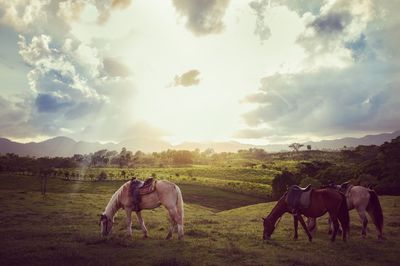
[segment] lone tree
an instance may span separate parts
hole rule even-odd
[[[292,144],[287,147],[294,149],[293,150],[293,151],[298,152],[300,149],[300,148],[304,146],[305,145],[298,143],[292,143]]]

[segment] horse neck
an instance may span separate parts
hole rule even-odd
[[[105,209],[104,213],[108,218],[113,219],[113,218],[118,210],[121,206],[120,203],[120,199],[122,191],[123,186],[121,186],[113,195],[107,205]]]
[[[277,203],[274,207],[269,215],[270,219],[271,219],[272,223],[275,223],[282,215],[288,211],[287,208],[285,201],[285,197],[282,197]]]

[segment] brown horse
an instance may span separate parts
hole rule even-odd
[[[294,215],[294,228],[295,232],[294,239],[298,238],[297,228],[299,220],[307,234],[310,242],[312,240],[312,236],[308,230],[301,215],[304,215],[308,217],[316,218],[321,216],[328,212],[334,226],[334,231],[331,238],[331,242],[335,240],[339,226],[339,221],[343,229],[343,241],[346,241],[346,238],[349,231],[349,213],[347,207],[345,196],[340,192],[330,189],[312,189],[310,199],[310,204],[308,208],[299,211],[298,215]],[[287,203],[287,191],[278,201],[268,216],[263,219],[264,230],[263,235],[263,240],[269,239],[275,229],[277,222],[282,215],[287,212],[291,213]]]
[[[163,205],[169,213],[171,225],[167,237],[167,239],[171,238],[173,233],[177,228],[179,240],[184,237],[183,220],[184,213],[183,204],[183,200],[180,188],[175,184],[165,180],[156,181],[154,192],[142,196],[141,202],[139,206],[142,209],[153,209]],[[106,236],[111,233],[115,215],[120,208],[124,209],[127,217],[127,226],[128,234],[132,236],[131,219],[131,214],[134,208],[130,185],[131,181],[129,181],[124,184],[114,193],[100,217],[101,235]],[[136,211],[136,216],[144,235],[144,238],[147,238],[147,229],[145,225],[140,211]]]

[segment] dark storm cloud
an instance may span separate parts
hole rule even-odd
[[[398,130],[400,123],[400,114],[393,111],[396,106],[400,106],[400,82],[398,77],[399,69],[394,66],[390,66],[377,62],[372,62],[367,65],[356,65],[349,69],[335,70],[327,69],[312,73],[301,73],[294,75],[286,75],[274,76],[263,79],[259,94],[262,95],[254,110],[245,114],[244,118],[249,126],[254,127],[266,123],[276,132],[291,134],[311,133],[316,134],[334,134],[339,132],[388,131]],[[255,133],[248,131],[248,137],[254,137]],[[246,101],[255,103],[250,96]]]
[[[318,33],[323,34],[338,34],[342,33],[345,28],[349,25],[352,19],[352,17],[350,13],[346,11],[341,12],[337,12],[333,11],[333,12],[317,17],[309,26],[314,28]]]

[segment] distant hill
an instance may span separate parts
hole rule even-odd
[[[273,152],[287,150],[289,149],[287,144],[277,144],[260,146],[256,146],[233,141],[229,142],[217,142],[195,143],[189,142],[176,145],[172,145],[167,142],[158,140],[142,138],[138,139],[129,139],[116,144],[112,143],[102,144],[98,142],[94,142],[76,141],[70,138],[61,136],[46,140],[42,142],[18,143],[5,138],[0,138],[0,153],[14,153],[20,155],[26,155],[39,157],[46,156],[52,157],[59,156],[63,157],[67,156],[71,156],[75,154],[86,154],[103,149],[120,151],[124,147],[134,152],[138,150],[146,152],[160,151],[170,149],[180,149],[193,150],[197,148],[203,150],[210,148],[217,152],[235,152],[241,149],[248,149],[253,147],[265,149],[268,152]],[[350,147],[354,147],[360,145],[380,145],[395,138],[400,135],[400,130],[392,133],[386,133],[375,135],[369,135],[359,138],[345,138],[333,140],[326,140],[318,142],[309,142],[303,144],[306,145],[311,145],[313,149],[340,149],[345,146]]]
[[[333,140],[325,140],[317,142],[308,142],[304,145],[311,145],[313,149],[340,149],[344,147],[344,146],[349,147],[355,147],[361,145],[382,145],[384,142],[389,141],[399,136],[400,136],[400,130],[390,133],[385,133],[374,135],[367,135],[363,137],[359,138],[344,138]]]
[[[109,145],[105,145],[97,142],[92,143],[88,142],[77,142],[71,138],[63,137],[56,137],[40,142],[33,142],[22,144],[23,143],[14,142],[4,138],[0,138],[0,153],[13,153],[21,155],[37,156],[38,157],[47,156],[52,157],[59,156],[63,157],[70,156],[77,153],[84,154],[92,152],[98,150],[108,148],[114,148]]]

